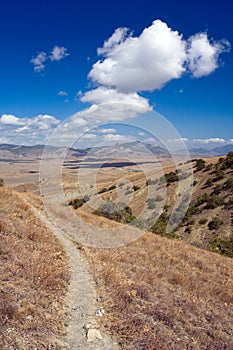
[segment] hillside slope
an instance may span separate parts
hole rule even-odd
[[[99,295],[105,314],[101,319],[102,326],[118,338],[123,350],[153,350],[157,349],[170,350],[190,349],[195,350],[233,350],[233,260],[214,253],[208,252],[177,241],[149,233],[138,241],[121,248],[109,249],[86,249],[87,257],[94,272]]]
[[[19,195],[6,188],[0,187],[0,237],[1,241],[0,254],[0,348],[4,350],[15,349],[29,350],[34,349],[65,349],[61,340],[64,334],[64,313],[63,308],[68,278],[68,269],[64,252],[57,240],[35,216],[27,204],[20,200]]]

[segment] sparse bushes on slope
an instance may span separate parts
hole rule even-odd
[[[233,178],[232,177],[230,178],[226,181],[224,185],[225,189],[233,190]]]
[[[207,200],[206,209],[214,209],[218,207],[219,206],[225,205],[224,204],[225,202],[223,197],[222,197],[218,195],[214,195],[212,196]]]
[[[208,218],[201,218],[198,223],[201,225],[202,225],[206,224],[208,220],[206,219]]]
[[[220,254],[233,258],[233,239],[224,240],[219,238],[215,238],[210,244],[211,250]]]
[[[105,217],[105,218],[119,222],[124,223],[129,223],[136,219],[135,218],[132,213],[132,209],[128,206],[126,206],[122,203],[116,203],[112,201],[109,201],[104,203],[98,208],[99,209],[94,211],[94,214]]]
[[[196,162],[196,171],[199,171],[204,169],[205,167],[205,161],[202,159],[197,159]]]
[[[208,223],[208,227],[210,230],[214,230],[219,228],[223,223],[223,221],[218,218],[220,217],[215,216],[217,217],[215,217]]]
[[[227,168],[233,168],[233,152],[230,152],[227,154],[226,163]]]
[[[90,197],[86,195],[87,196],[81,197],[83,198],[79,198],[69,201],[69,203],[68,204],[73,206],[74,209],[78,209],[80,207],[88,201],[90,200]]]

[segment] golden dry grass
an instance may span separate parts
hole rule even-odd
[[[19,196],[8,189],[0,188],[0,237],[1,241],[0,252],[0,279],[1,283],[0,292],[0,348],[5,350],[14,349],[64,349],[59,341],[64,333],[64,313],[63,306],[68,278],[68,269],[64,252],[57,240],[33,214],[27,204],[20,200]]]
[[[100,320],[103,326],[120,339],[121,348],[125,350],[147,350],[164,349],[171,350],[190,349],[201,350],[205,349],[218,350],[222,349],[229,350],[233,349],[233,260],[187,245],[151,234],[148,234],[136,242],[122,248],[105,250],[91,249],[85,249],[88,258],[95,275],[100,298],[106,311],[106,316]]]

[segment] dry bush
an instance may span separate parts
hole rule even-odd
[[[121,340],[121,348],[125,350],[153,349],[165,349],[169,350],[192,349],[198,350],[207,349],[233,349],[233,307],[233,260],[225,257],[161,237],[152,234],[148,234],[136,242],[125,247],[107,250],[85,249],[91,266],[94,271],[100,298],[107,314],[101,319],[101,325]]]
[[[0,278],[1,282],[0,289],[0,348],[5,350],[10,349],[39,349],[44,348],[63,349],[54,339],[58,339],[62,337],[64,333],[64,327],[63,323],[64,313],[63,306],[68,278],[68,269],[64,252],[58,243],[57,239],[48,231],[34,215],[27,204],[20,200],[19,196],[6,188],[0,188],[0,213],[1,217],[0,236],[1,241],[0,254]]]

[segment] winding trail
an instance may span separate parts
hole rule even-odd
[[[116,341],[106,334],[98,329],[98,325],[96,319],[96,312],[98,308],[97,301],[97,295],[94,281],[85,259],[75,243],[63,232],[50,221],[41,211],[34,207],[32,202],[27,198],[25,198],[25,202],[30,206],[34,213],[48,228],[59,240],[67,255],[70,268],[70,279],[69,283],[66,304],[68,317],[67,337],[64,345],[71,350],[118,350],[119,348]]]

